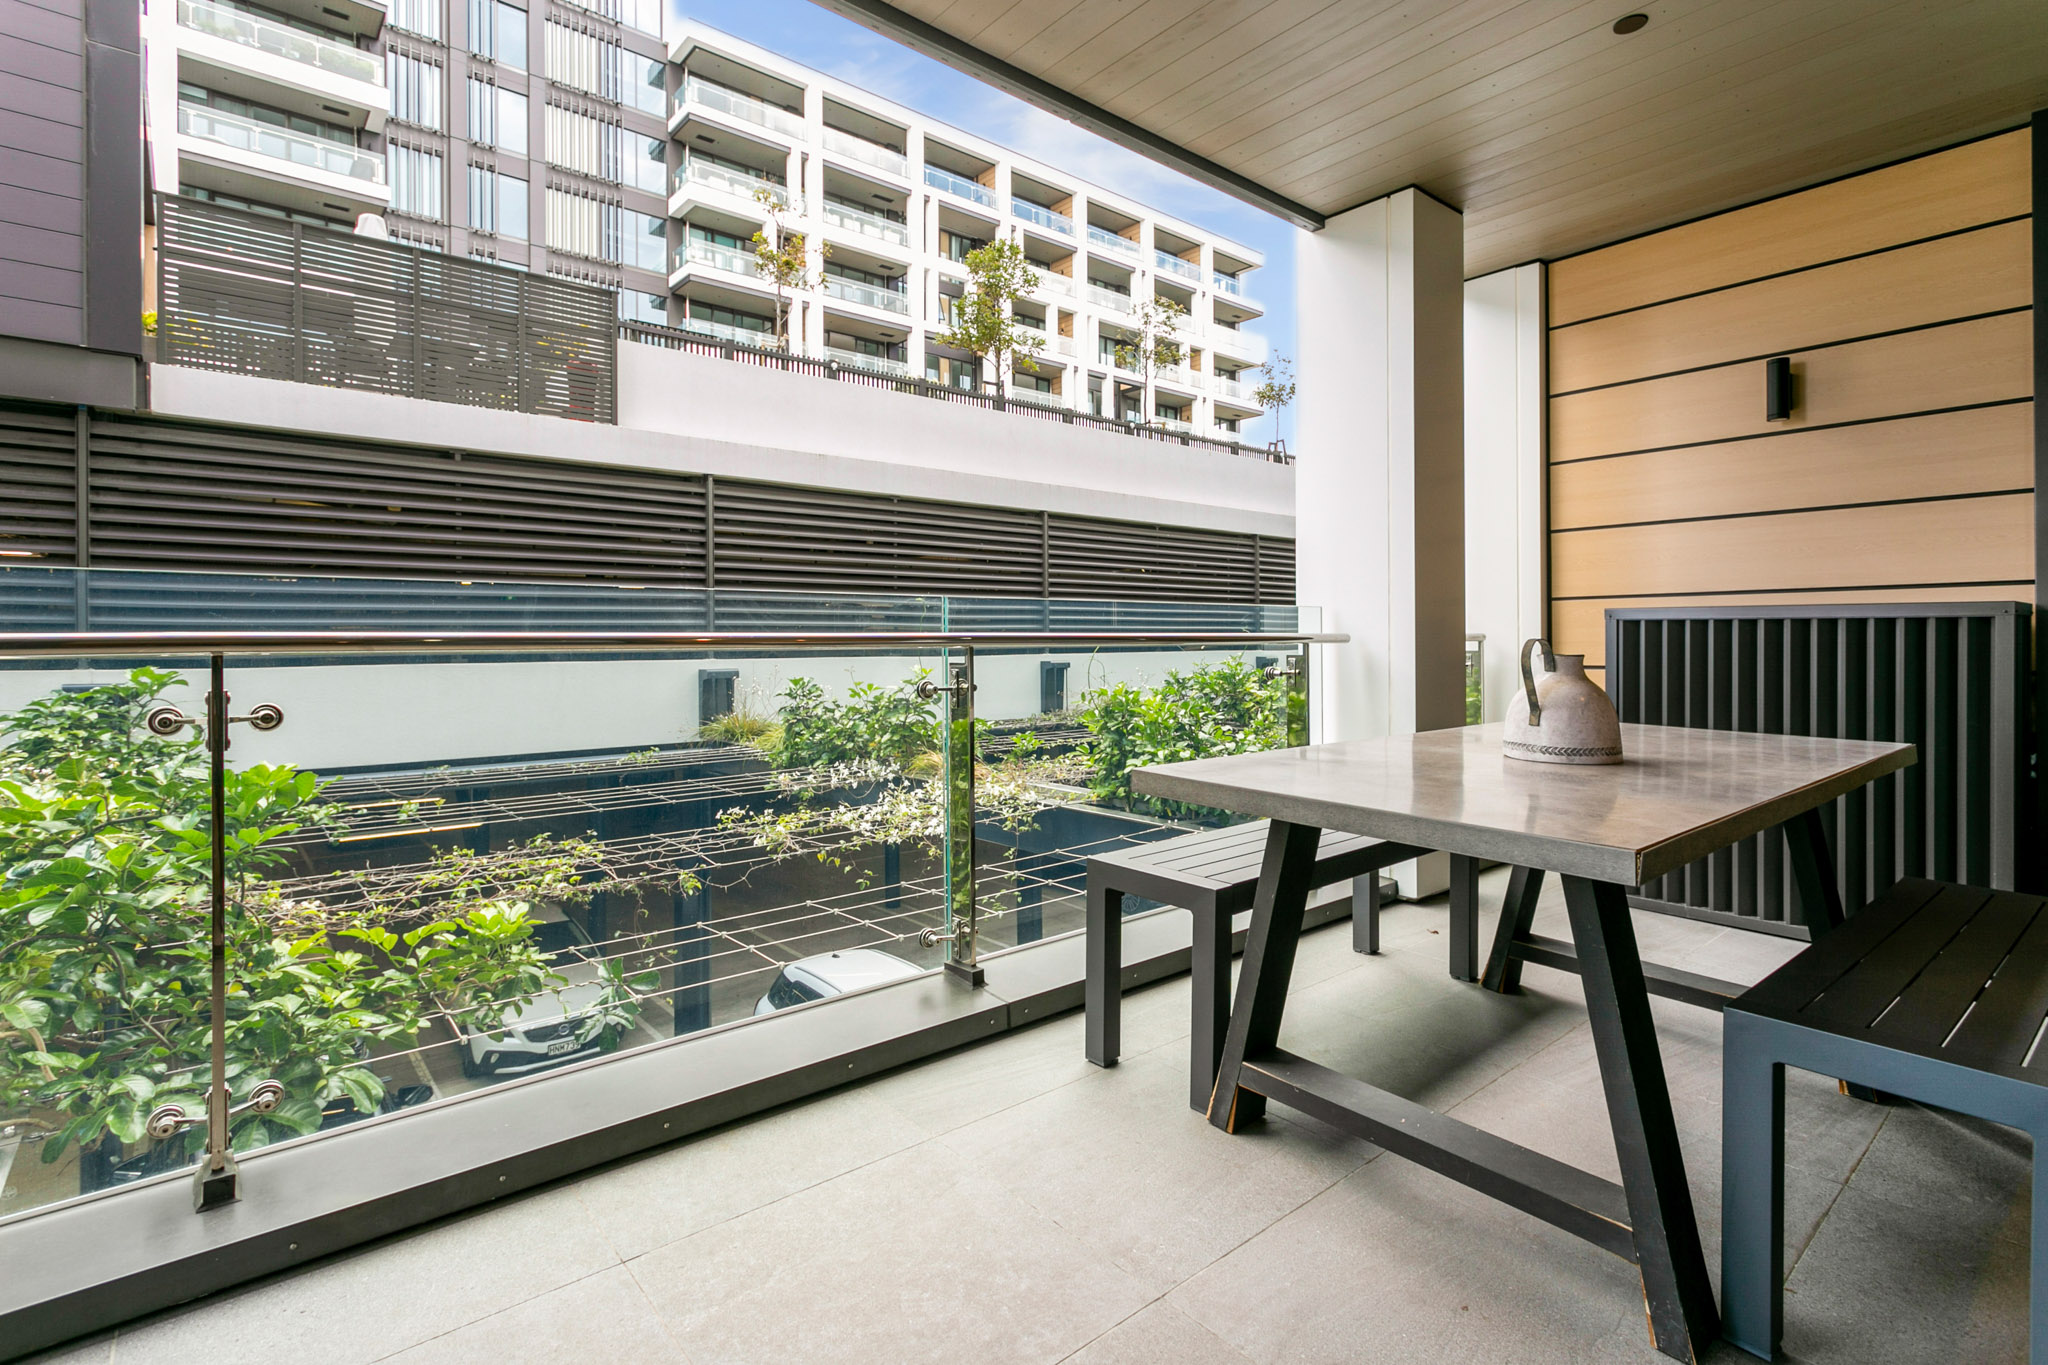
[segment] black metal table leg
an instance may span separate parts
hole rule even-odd
[[[1485,988],[1503,993],[1513,993],[1520,988],[1521,960],[1514,950],[1514,944],[1531,932],[1544,878],[1544,870],[1517,866],[1513,869],[1483,980]]]
[[[1212,906],[1194,911],[1191,962],[1192,1005],[1190,1039],[1190,1107],[1200,1114],[1207,1111],[1229,1024],[1232,916]]]
[[[1270,1052],[1277,1041],[1321,833],[1319,828],[1274,820],[1271,824],[1224,1049],[1208,1109],[1209,1122],[1227,1132],[1264,1115],[1266,1097],[1238,1086],[1244,1061]]]
[[[1450,856],[1449,903],[1450,912],[1449,937],[1450,975],[1456,980],[1470,982],[1480,980],[1477,956],[1478,887],[1479,866],[1476,858],[1454,854]]]
[[[1580,965],[1583,987],[1625,1188],[1654,1346],[1668,1356],[1691,1362],[1718,1331],[1718,1320],[1704,1259],[1626,895],[1621,886],[1566,876],[1563,883]]]
[[[1822,818],[1819,810],[1810,810],[1781,825],[1784,832],[1802,921],[1816,939],[1842,924],[1845,916]]]
[[[1090,881],[1087,891],[1086,925],[1084,959],[1084,1047],[1087,1060],[1101,1067],[1115,1066],[1119,1058],[1120,1046],[1122,926],[1122,892]]]

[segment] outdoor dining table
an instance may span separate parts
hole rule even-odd
[[[1573,767],[1505,759],[1499,723],[1200,760],[1135,770],[1134,787],[1144,794],[1272,820],[1209,1121],[1229,1133],[1261,1115],[1268,1099],[1288,1105],[1556,1225],[1639,1266],[1652,1342],[1665,1355],[1692,1361],[1719,1330],[1628,903],[1628,890],[1776,825],[1784,828],[1790,870],[1808,928],[1820,934],[1843,918],[1820,807],[1915,760],[1912,745],[1624,724],[1624,763]],[[1277,1042],[1318,843],[1326,828],[1559,875],[1621,1172],[1619,1185],[1280,1049]]]

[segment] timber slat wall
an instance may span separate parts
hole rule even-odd
[[[2030,133],[2021,129],[1559,261],[1549,268],[1550,629],[1558,647],[1603,667],[1607,607],[2033,599]],[[1792,359],[1799,401],[1790,420],[1765,419],[1764,360],[1782,354]]]
[[[846,595],[899,594],[1285,605],[1295,600],[1291,539],[637,469],[288,435],[96,412],[81,426],[72,409],[0,405],[0,565],[559,583],[623,584],[655,588]]]

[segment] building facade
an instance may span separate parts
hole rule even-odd
[[[526,0],[281,0],[149,0],[145,26],[155,189],[312,223],[348,227],[374,213],[400,241],[617,290],[621,317],[744,344],[788,347],[816,358],[973,389],[998,377],[941,338],[967,285],[966,254],[999,237],[1018,242],[1037,271],[1038,289],[1012,313],[1043,337],[1036,359],[1001,375],[1011,397],[1228,440],[1259,413],[1253,370],[1268,358],[1250,277],[1261,254],[721,33],[691,28],[664,46],[660,0],[599,0],[520,7]],[[1178,364],[1147,363],[1138,312],[1153,297],[1180,305]],[[756,268],[755,235],[803,237],[802,282],[780,290]]]

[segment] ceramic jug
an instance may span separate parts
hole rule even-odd
[[[1502,746],[1506,757],[1529,761],[1573,765],[1616,764],[1623,760],[1620,725],[1615,708],[1603,690],[1585,675],[1582,655],[1555,654],[1546,640],[1530,639],[1521,650],[1522,689],[1509,702]],[[1532,655],[1540,646],[1546,675],[1538,679],[1532,670]]]

